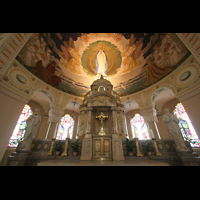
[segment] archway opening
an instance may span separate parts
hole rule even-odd
[[[131,120],[130,118],[130,122],[132,134],[134,138],[138,138],[140,140],[149,140],[150,138],[150,134],[148,129],[148,125],[144,122],[144,118],[139,114],[135,114],[135,115]]]
[[[26,122],[27,120],[33,113],[30,106],[26,104],[23,109],[21,114],[20,115],[14,130],[7,146],[10,147],[17,147],[20,142],[24,139],[24,135],[26,130],[27,123]]]
[[[175,107],[175,110],[173,111],[174,115],[178,118],[180,122],[179,121],[179,126],[181,130],[181,132],[185,141],[188,141],[190,143],[191,147],[200,147],[200,141],[192,124],[190,118],[189,118],[185,109],[182,103],[178,103]]]
[[[67,138],[72,139],[74,127],[74,119],[69,115],[67,114],[61,118],[61,121],[58,126],[58,129],[56,137],[57,140],[65,140]]]

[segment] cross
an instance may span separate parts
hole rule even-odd
[[[101,114],[98,116],[96,116],[97,119],[98,117],[101,122],[101,127],[103,124],[103,120],[106,120],[104,119],[109,117],[107,116],[105,116],[102,111]]]

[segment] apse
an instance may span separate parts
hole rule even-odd
[[[120,96],[124,96],[132,94],[142,90],[156,83],[165,77],[173,71],[183,62],[188,58],[191,54],[175,33],[35,33],[30,38],[26,45],[22,49],[16,59],[21,63],[32,73],[48,84],[66,93],[82,97],[88,92],[93,81],[97,79],[102,75],[113,84],[113,88]],[[102,59],[105,59],[104,63],[99,69],[99,60],[100,45],[102,48]],[[103,70],[99,73],[100,68]]]

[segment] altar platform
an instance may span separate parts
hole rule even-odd
[[[71,160],[48,160],[50,161],[40,162],[36,165],[39,166],[169,166],[169,164],[167,163],[150,160],[138,160],[132,161],[128,160],[120,161],[103,161],[105,160],[99,161],[89,161]]]
[[[126,146],[126,140],[122,138],[123,153],[125,160],[119,161],[106,160],[101,161],[91,160],[81,160],[82,144],[83,140],[79,140],[78,145],[79,143],[80,147],[78,151],[78,155],[74,158],[72,147],[70,149],[71,143],[75,143],[78,139],[70,139],[68,145],[67,156],[61,156],[64,150],[64,146],[65,142],[64,140],[61,141],[63,148],[59,156],[55,155],[55,145],[52,151],[52,155],[47,155],[50,150],[52,140],[46,139],[33,139],[31,151],[29,152],[18,152],[17,150],[8,156],[6,166],[200,166],[200,157],[197,153],[193,151],[188,142],[186,142],[187,147],[190,148],[190,152],[177,152],[174,147],[174,141],[171,139],[164,139],[156,140],[159,152],[163,155],[157,156],[154,148],[151,156],[147,156],[142,146],[146,141],[141,140],[137,141],[139,142],[140,151],[143,156],[137,156],[136,150],[133,151],[134,154],[133,157],[129,157]],[[56,139],[55,144],[58,142]],[[152,140],[148,142],[153,142]]]

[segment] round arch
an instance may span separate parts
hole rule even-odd
[[[162,85],[157,86],[151,90],[151,91],[148,96],[148,98],[152,106],[155,106],[155,101],[157,96],[158,98],[158,94],[159,95],[164,91],[169,91],[167,92],[171,91],[170,92],[174,99],[175,97],[176,99],[176,93],[174,88],[170,85],[162,84],[164,85],[160,84]],[[166,98],[165,100],[167,100]]]
[[[68,103],[72,102],[76,102],[80,104],[82,104],[82,100],[77,98],[72,97],[74,98],[72,98],[71,96],[70,98],[66,98],[65,102],[65,106],[63,107],[66,107]]]
[[[56,97],[55,99],[55,95],[51,90],[50,92],[49,88],[42,86],[38,86],[40,87],[35,88],[33,92],[32,91],[32,95],[31,98],[33,96],[35,92],[38,92],[43,94],[48,98],[50,106],[50,108],[54,106],[55,101]]]
[[[140,109],[139,105],[136,101],[131,99],[132,100],[126,100],[123,104],[125,108],[125,113],[129,112],[130,111]]]

